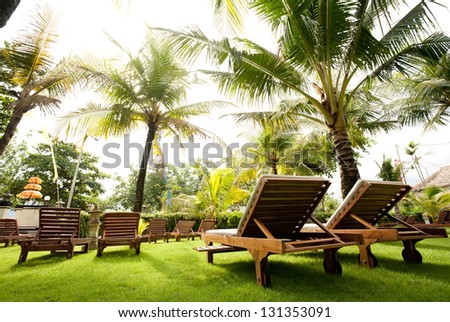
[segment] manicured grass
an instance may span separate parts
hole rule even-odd
[[[205,253],[198,253],[192,250],[193,246],[204,245],[200,240],[151,244],[143,243],[140,256],[125,247],[107,247],[102,258],[97,258],[94,250],[86,254],[75,254],[74,259],[68,260],[61,254],[51,255],[46,252],[31,252],[25,263],[17,264],[20,246],[0,248],[0,283],[2,287],[0,301],[13,301],[34,302],[38,301],[115,302],[125,301],[136,302],[163,302],[200,301],[239,302],[254,301],[259,302],[290,301],[350,302],[355,301],[434,301],[450,302],[450,239],[427,239],[418,243],[417,247],[424,259],[422,264],[408,264],[401,259],[402,243],[375,244],[372,249],[379,262],[379,267],[371,270],[361,268],[357,262],[357,247],[345,247],[338,252],[343,269],[343,276],[332,276],[325,273],[322,267],[322,251],[284,255],[273,255],[268,258],[273,286],[268,290],[255,285],[253,260],[247,252],[219,254],[215,255],[215,264],[207,264]]]

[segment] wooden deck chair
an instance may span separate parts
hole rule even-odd
[[[179,220],[176,225],[173,231],[167,234],[166,242],[168,242],[170,237],[171,238],[175,238],[177,242],[181,240],[181,238],[185,237],[188,239],[194,235],[194,233],[193,228],[196,222],[195,221]]]
[[[422,228],[445,227],[450,227],[450,209],[446,208],[442,209],[441,209],[435,222],[427,224],[421,223],[417,224],[417,223],[413,225],[416,227],[422,229]]]
[[[21,234],[19,232],[17,221],[16,219],[12,218],[2,218],[4,219],[0,219],[0,243],[5,243],[3,247],[6,247],[10,245],[14,245],[16,241],[20,239],[32,238],[35,237],[31,235]]]
[[[255,262],[256,276],[256,283],[262,286],[270,286],[271,282],[268,267],[268,256],[272,254],[281,254],[324,249],[324,267],[326,272],[332,274],[342,274],[342,268],[336,256],[337,250],[344,246],[357,245],[362,241],[361,235],[346,235],[343,240],[338,235],[325,231],[321,233],[302,233],[302,226],[310,219],[318,222],[312,214],[331,183],[327,180],[322,178],[273,175],[263,175],[259,179],[251,196],[237,229],[233,230],[211,230],[200,236],[207,246],[194,248],[195,250],[207,252],[208,262],[213,263],[213,254],[232,251],[247,250],[252,256]],[[216,246],[212,243],[221,244]]]
[[[21,252],[19,258],[19,263],[26,261],[28,252],[33,251],[49,251],[53,252],[62,251],[67,251],[67,260],[73,257],[75,245],[82,245],[82,253],[87,253],[89,244],[92,238],[80,238],[80,209],[76,208],[52,208],[44,207],[39,209],[39,229],[37,235],[32,239],[23,240],[19,239],[18,243],[21,247]]]
[[[436,221],[436,224],[449,224],[450,226],[450,210],[449,208],[445,208],[441,210]]]
[[[101,257],[105,248],[109,246],[122,246],[127,245],[131,248],[135,248],[135,254],[139,256],[140,250],[141,236],[138,235],[138,228],[140,216],[140,213],[136,212],[110,212],[103,215],[103,226],[102,235],[98,240],[97,256]]]
[[[363,180],[359,179],[335,212],[325,224],[306,224],[304,230],[320,231],[325,229],[341,235],[347,233],[358,233],[363,235],[364,239],[364,243],[360,245],[360,251],[359,260],[361,265],[371,268],[377,266],[377,258],[371,253],[370,245],[377,242],[402,241],[404,246],[402,253],[403,259],[408,262],[418,263],[422,263],[422,256],[415,248],[416,243],[426,238],[447,237],[447,232],[443,229],[420,229],[400,219],[389,214],[389,212],[411,189],[411,187],[400,182],[376,181]],[[377,224],[383,217],[387,217],[395,222],[401,227],[397,228],[388,227],[388,228],[377,226]]]
[[[198,231],[195,231],[191,237],[193,241],[198,235],[198,237],[202,236],[200,235],[207,232],[206,231],[212,230],[216,228],[216,220],[212,219],[206,219],[202,220],[197,230]]]
[[[148,239],[148,243],[153,241],[156,243],[158,239],[162,239],[164,242],[167,238],[168,232],[166,231],[167,221],[165,218],[154,218],[149,221],[148,231],[145,235],[141,236]]]

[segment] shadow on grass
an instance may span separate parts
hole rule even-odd
[[[25,262],[21,263],[16,263],[16,264],[11,267],[13,268],[17,268],[18,269],[22,267],[33,267],[38,266],[40,267],[44,265],[52,265],[65,262],[66,261],[68,261],[66,252],[54,252],[56,253],[51,253],[43,254],[39,256],[28,258]],[[72,260],[79,256],[86,255],[84,254],[79,254],[75,253],[73,256]]]
[[[448,282],[448,265],[432,264],[424,264],[418,265],[406,263],[401,259],[379,258],[383,263],[381,267],[370,270],[360,267],[356,260],[354,254],[341,254],[340,259],[343,269],[343,276],[330,275],[325,273],[322,266],[323,255],[320,251],[308,253],[273,256],[269,256],[269,268],[273,285],[267,292],[278,294],[271,296],[279,297],[281,301],[294,299],[304,301],[409,301],[447,301],[441,297],[433,298],[435,293],[433,287]],[[226,269],[229,275],[236,275],[238,280],[255,280],[253,260],[230,263],[224,263],[214,264]],[[417,288],[414,282],[415,277],[428,280],[433,285]],[[405,297],[405,286],[408,290]],[[355,289],[355,285],[361,286]],[[293,288],[292,285],[299,285]]]
[[[375,254],[379,265],[375,270],[379,268],[382,269],[388,270],[395,273],[405,273],[414,275],[421,278],[426,278],[429,280],[434,280],[440,282],[448,283],[448,274],[450,269],[450,265],[443,263],[444,264],[436,263],[426,263],[426,257],[423,258],[424,262],[419,264],[415,263],[409,263],[403,260],[401,253],[403,246],[399,244],[397,245],[388,245],[393,246],[398,249],[398,257],[393,258],[382,254],[382,253]],[[344,274],[347,266],[352,264],[360,266],[356,254],[341,253],[337,255],[343,267]],[[293,254],[293,256],[304,256],[312,258],[323,258],[322,254],[318,252],[309,252],[311,253],[299,254]],[[386,247],[386,244],[382,245]],[[432,249],[436,248],[430,247]]]
[[[105,249],[100,257],[96,255],[96,250],[92,251],[94,261],[104,261],[116,263],[118,262],[117,259],[119,258],[122,260],[127,260],[136,261],[132,259],[136,259],[139,260],[140,256],[144,255],[143,254],[142,251],[140,254],[136,255],[134,249],[116,249],[113,248],[109,249]]]

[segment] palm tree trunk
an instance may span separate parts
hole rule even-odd
[[[341,193],[343,199],[349,193],[353,186],[357,181],[360,177],[356,161],[354,155],[353,148],[348,136],[347,130],[344,128],[338,129],[334,128],[331,133],[333,140],[333,145],[337,159],[340,174],[341,182]]]
[[[2,156],[6,148],[12,139],[15,134],[17,130],[17,128],[27,110],[19,109],[18,110],[14,110],[14,111],[10,120],[1,139],[0,140],[0,157]]]
[[[133,211],[137,212],[141,212],[142,210],[144,195],[144,191],[146,175],[148,164],[149,158],[151,153],[153,141],[155,137],[156,127],[154,123],[150,123],[152,124],[148,124],[148,131],[143,155],[138,175],[136,186],[136,192],[135,190],[136,197],[134,205]]]
[[[276,175],[278,174],[277,171],[277,164],[276,162],[272,162],[272,174]]]

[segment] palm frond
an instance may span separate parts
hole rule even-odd
[[[37,9],[24,26],[23,30],[17,33],[17,36],[12,40],[13,46],[9,53],[10,62],[14,62],[15,75],[14,82],[19,85],[23,85],[28,84],[35,80],[37,76],[45,72],[53,67],[53,47],[56,43],[59,36],[56,31],[57,23],[57,16],[48,5]]]
[[[102,136],[106,138],[110,135],[117,135],[130,132],[135,129],[142,120],[137,113],[129,109],[123,109],[117,106],[103,106],[100,104],[89,102],[86,106],[75,111],[66,114],[58,118],[56,122],[56,131],[59,132],[66,130],[66,135],[73,136],[80,133],[89,134],[96,136]]]
[[[36,107],[38,107],[44,112],[50,113],[54,113],[56,109],[58,109],[61,102],[59,99],[37,94],[25,97],[13,102],[10,106],[14,109],[19,110],[26,112]]]
[[[236,107],[236,105],[230,102],[216,100],[218,101],[206,101],[193,103],[180,106],[173,108],[168,108],[165,113],[163,113],[164,117],[173,118],[181,118],[181,119],[210,114],[213,110],[219,108],[223,108]]]
[[[243,0],[215,0],[213,6],[214,4],[214,13],[215,17],[214,21],[218,29],[223,31],[226,34],[228,30],[236,34],[241,33],[244,29],[244,19],[247,13],[248,9],[247,5],[247,1]]]

